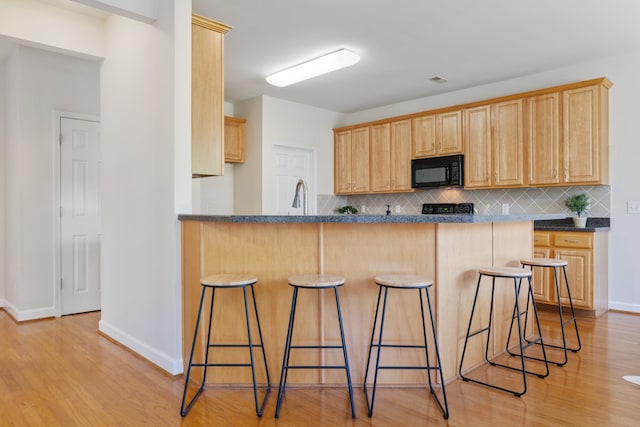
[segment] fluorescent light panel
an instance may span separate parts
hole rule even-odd
[[[353,65],[360,60],[360,56],[354,52],[344,48],[305,62],[275,73],[266,77],[267,82],[275,86],[283,87],[311,78],[340,69]]]

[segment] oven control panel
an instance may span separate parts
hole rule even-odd
[[[434,214],[438,215],[447,214],[473,214],[474,208],[472,203],[461,203],[457,204],[453,203],[425,203],[422,207],[422,214]]]

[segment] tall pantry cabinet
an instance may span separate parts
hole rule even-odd
[[[196,177],[222,175],[224,168],[224,35],[231,27],[193,13],[192,18],[192,154],[192,175]]]

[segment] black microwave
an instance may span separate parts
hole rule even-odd
[[[411,163],[412,179],[412,188],[423,189],[442,187],[459,187],[463,185],[463,155],[453,155],[440,157],[413,159]]]

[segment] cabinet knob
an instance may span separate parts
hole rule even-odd
[[[568,173],[568,169],[565,165],[564,170],[564,180],[567,181],[568,181],[569,176]]]
[[[557,178],[557,168],[554,168],[553,171],[553,178]]]

